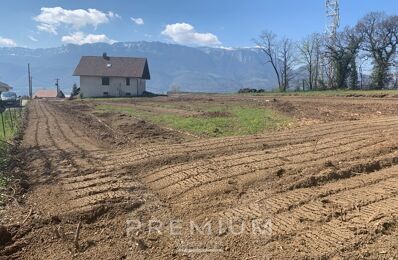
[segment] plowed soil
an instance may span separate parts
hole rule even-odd
[[[196,138],[118,114],[96,116],[90,109],[90,105],[64,101],[33,101],[29,103],[26,127],[18,158],[20,164],[13,169],[14,173],[23,172],[29,185],[25,192],[16,193],[1,212],[0,258],[9,259],[330,259],[398,259],[398,99],[366,98],[315,98],[285,97],[273,102],[264,97],[255,98],[226,96],[200,97],[163,98],[139,101],[141,105],[153,110],[163,102],[180,102],[180,108],[170,108],[168,112],[176,112],[196,116],[190,112],[183,112],[186,105],[194,100],[201,102],[257,102],[259,106],[266,106],[296,118],[298,123],[289,129],[257,135],[220,138]]]

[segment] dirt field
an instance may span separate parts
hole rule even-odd
[[[9,259],[320,259],[398,259],[398,98],[296,97],[271,97],[182,95],[176,96],[113,101],[33,101],[28,106],[28,118],[14,173],[21,178],[12,189],[18,204],[12,198],[1,213],[0,258]],[[171,129],[124,113],[97,113],[95,106],[106,102],[159,113],[175,113],[182,116],[196,116],[202,112],[192,107],[216,104],[240,105],[245,104],[268,108],[293,118],[294,122],[285,128],[254,135],[209,138]]]

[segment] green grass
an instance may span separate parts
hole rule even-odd
[[[2,175],[0,175],[0,188],[5,187],[7,183],[7,179]]]
[[[132,100],[132,98],[118,97],[100,97],[96,98],[85,98],[77,101],[115,101],[124,102],[128,102]]]
[[[6,146],[8,145],[4,143],[0,143],[0,205],[2,204],[3,198],[2,194],[3,190],[6,186],[8,182],[8,180],[5,174],[5,170],[6,171],[9,164],[10,157],[8,151],[9,147]]]
[[[9,147],[4,143],[0,143],[0,191],[1,193],[1,189],[5,187],[7,183],[7,179],[4,174],[4,172],[6,169],[9,163],[10,158],[9,155],[8,151]],[[0,203],[1,201],[1,195],[0,197]]]
[[[7,141],[7,140],[11,140],[14,136],[16,132],[17,132],[21,122],[21,119],[19,110],[11,110],[11,116],[9,110],[8,110],[3,113],[3,117],[0,117],[0,140]],[[5,131],[5,135],[4,137],[3,124],[2,120],[4,120]]]
[[[15,136],[19,130],[22,122],[21,117],[21,113],[17,110],[12,110],[11,116],[8,110],[3,113],[3,118],[0,115],[0,190],[5,187],[7,183],[7,179],[4,174],[8,166],[11,159],[9,151],[9,144],[6,142],[10,142]],[[3,124],[2,118],[4,119],[5,133],[4,137]],[[1,201],[1,195],[0,197],[0,203]]]
[[[262,133],[266,131],[284,127],[290,123],[292,119],[268,109],[243,106],[212,106],[197,108],[199,111],[216,112],[227,112],[229,115],[213,116],[200,115],[194,116],[185,116],[168,113],[155,113],[146,111],[142,111],[132,107],[123,107],[115,105],[97,105],[95,109],[105,112],[124,112],[159,125],[189,132],[193,134],[212,137],[242,135],[255,134]]]
[[[277,92],[270,92],[258,93],[254,93],[240,94],[243,95],[248,95],[271,96],[346,96],[355,95],[368,97],[385,95],[389,96],[398,95],[398,90],[347,90],[340,89],[336,90],[327,90],[305,91],[299,91]]]

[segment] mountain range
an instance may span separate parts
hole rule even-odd
[[[79,78],[71,76],[81,57],[85,55],[95,55],[100,56],[105,52],[110,56],[122,56],[147,57],[150,68],[151,80],[147,82],[147,90],[156,93],[164,93],[173,88],[177,88],[181,91],[204,92],[216,93],[235,92],[241,88],[261,88],[269,90],[276,86],[276,80],[270,65],[265,63],[265,58],[258,48],[239,48],[231,49],[223,48],[193,47],[157,42],[119,42],[111,45],[102,43],[79,45],[65,45],[60,47],[35,49],[16,47],[6,47],[0,48],[0,80],[12,86],[20,94],[26,94],[28,85],[27,64],[30,63],[33,80],[33,89],[54,88],[55,79],[59,77],[60,87],[64,92],[69,93],[74,83],[79,84]]]

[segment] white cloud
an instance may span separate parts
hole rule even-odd
[[[109,11],[108,14],[109,18],[119,18],[120,20],[121,16],[116,13]]]
[[[141,18],[134,18],[132,17],[130,18],[135,24],[140,25],[144,25],[144,20]]]
[[[58,34],[56,30],[56,27],[52,25],[46,24],[39,24],[37,27],[39,31],[41,31],[51,33],[55,35],[57,35]]]
[[[181,44],[196,45],[205,46],[220,45],[221,43],[216,35],[209,33],[202,33],[196,32],[195,28],[191,25],[187,23],[177,23],[171,24],[166,25],[165,29],[160,34],[167,36],[175,42]]]
[[[33,36],[28,36],[28,38],[32,41],[37,42],[38,40]]]
[[[108,23],[112,18],[120,18],[119,15],[112,12],[105,13],[96,9],[91,9],[83,10],[85,9],[68,10],[61,7],[55,7],[51,8],[43,7],[40,14],[32,19],[38,22],[37,28],[41,31],[43,31],[54,34],[57,34],[57,30],[59,26],[64,25],[73,27],[75,29],[79,29],[86,26],[91,25],[95,27],[95,28],[100,24]]]
[[[9,47],[16,47],[17,45],[15,41],[11,39],[5,38],[4,38],[0,36],[0,46]]]
[[[100,42],[105,43],[112,44],[118,41],[110,39],[105,35],[103,34],[96,35],[94,34],[90,34],[86,35],[82,32],[78,32],[68,35],[62,37],[62,42],[67,43],[79,45],[85,44],[100,43]]]

